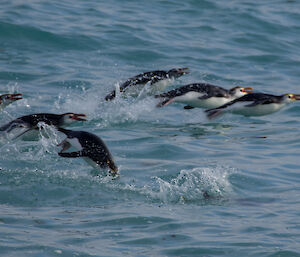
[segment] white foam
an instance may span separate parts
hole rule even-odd
[[[178,176],[170,181],[167,181],[158,177],[154,177],[159,186],[159,190],[156,192],[152,191],[151,196],[160,200],[164,202],[179,202],[183,203],[191,201],[197,201],[205,199],[207,195],[212,198],[223,198],[232,191],[231,185],[229,179],[229,175],[235,170],[231,168],[219,167],[205,167],[203,168],[196,168],[189,170],[181,170]]]
[[[54,102],[54,108],[53,112],[64,113],[64,112],[83,113],[88,115],[89,116],[94,116],[99,104],[99,96],[93,91],[85,91],[79,92],[71,90],[65,90],[67,91],[61,93],[58,95],[58,99]]]
[[[146,118],[155,108],[155,99],[151,97],[140,99],[130,97],[126,98],[118,97],[110,102],[105,103],[102,110],[97,113],[95,118],[101,120],[95,126],[101,127],[105,127],[111,125],[117,124],[121,124],[127,122],[135,122],[140,119]]]
[[[126,122],[136,122],[141,116],[145,116],[155,109],[156,101],[153,96],[141,99],[133,97],[128,97],[124,98],[124,96],[117,94],[114,100],[110,101],[104,101],[105,94],[99,91],[91,90],[83,91],[79,93],[74,91],[66,91],[59,94],[58,98],[55,102],[53,112],[57,113],[70,112],[86,114],[89,121],[95,121],[97,127],[106,127],[108,126]]]
[[[59,143],[60,139],[58,132],[56,128],[52,126],[50,126],[42,122],[41,121],[38,125],[40,135],[40,139],[39,141],[41,144],[41,148],[40,152],[51,152],[56,151],[58,143]]]

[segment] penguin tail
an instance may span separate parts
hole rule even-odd
[[[206,114],[208,119],[210,119],[210,120],[215,118],[221,115],[223,112],[221,109],[211,109],[204,111],[208,114]]]
[[[157,104],[156,107],[163,107],[168,105],[174,101],[173,97],[172,99],[166,99]]]

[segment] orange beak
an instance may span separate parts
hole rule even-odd
[[[79,121],[88,121],[84,118],[82,118],[87,116],[84,114],[73,114],[72,119]]]
[[[253,88],[249,87],[243,88],[243,91],[241,92],[252,93],[253,92]]]
[[[293,94],[293,98],[296,100],[300,100],[300,94]]]
[[[190,68],[186,67],[185,68],[181,68],[177,70],[183,74],[188,74],[190,73],[186,71]]]
[[[23,95],[19,93],[17,94],[5,94],[0,97],[5,97],[6,99],[14,101],[23,99],[22,96]]]

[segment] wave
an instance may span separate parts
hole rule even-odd
[[[18,45],[20,45],[20,42],[27,42],[31,44],[34,42],[38,43],[39,47],[43,45],[47,47],[55,48],[55,50],[61,49],[62,50],[78,50],[82,51],[87,50],[95,50],[99,48],[99,42],[85,35],[75,34],[63,35],[50,32],[39,29],[38,28],[26,25],[13,24],[4,22],[0,22],[0,32],[2,36],[3,40],[15,42],[17,38]]]

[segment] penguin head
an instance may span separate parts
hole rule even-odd
[[[167,72],[170,79],[171,78],[176,78],[181,76],[185,74],[187,74],[190,72],[185,71],[189,69],[187,68],[179,68],[177,69],[172,69]]]
[[[15,101],[23,99],[22,98],[22,94],[18,93],[20,94],[6,94],[0,95],[0,104],[5,105],[5,106]]]
[[[64,113],[63,115],[62,113],[61,123],[60,121],[61,125],[67,125],[71,124],[76,121],[87,121],[85,120],[87,119],[83,118],[87,116],[84,114],[67,113],[66,113]]]
[[[111,158],[108,158],[106,161],[106,163],[108,167],[111,171],[111,174],[115,176],[116,175],[117,175],[119,170],[115,163],[114,162]]]
[[[282,94],[282,99],[284,103],[289,103],[293,102],[297,100],[300,100],[300,95],[298,94],[284,94],[283,96]]]
[[[232,87],[229,91],[229,94],[235,98],[238,98],[243,96],[249,93],[252,93],[252,88],[250,87],[244,87],[246,88],[238,86],[233,88]]]

